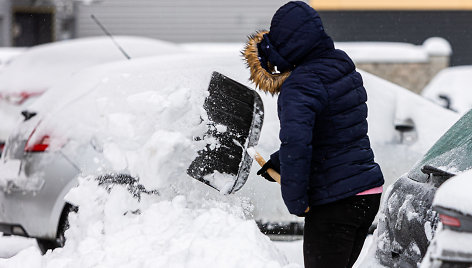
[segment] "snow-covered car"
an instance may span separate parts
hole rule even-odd
[[[21,112],[39,96],[60,80],[81,69],[99,64],[125,59],[125,57],[109,38],[105,36],[69,40],[35,46],[16,56],[14,60],[0,72],[0,119],[2,123],[0,127],[0,150],[11,131],[21,118]],[[126,36],[118,36],[114,38],[131,58],[136,58],[162,54],[180,53],[182,49],[174,44],[149,38]],[[64,87],[63,90],[68,91],[70,87]]]
[[[447,108],[458,112],[461,114],[468,112],[472,107],[472,96],[470,86],[472,83],[472,66],[454,66],[441,70],[423,90],[421,95]]]
[[[0,50],[0,72],[18,56],[23,53],[28,49],[21,47],[1,47]]]
[[[207,191],[217,192],[185,174],[190,162],[183,166],[180,161],[196,158],[197,147],[207,143],[205,134],[208,114],[202,113],[204,101],[213,70],[240,81],[247,81],[248,73],[238,55],[230,57],[219,57],[215,55],[183,54],[117,62],[86,69],[55,85],[28,109],[24,121],[9,138],[3,155],[0,176],[0,232],[37,238],[42,251],[62,245],[68,212],[74,208],[63,200],[70,189],[76,186],[78,176],[93,176],[101,180],[107,180],[109,175],[123,174],[122,178],[131,185],[139,178],[139,183],[151,191],[157,189],[162,195],[167,191],[177,191],[161,185],[170,176],[174,176],[173,188],[183,189],[195,184]],[[165,167],[152,165],[160,162],[168,163]],[[170,169],[175,162],[177,172]],[[185,136],[183,129],[192,132]],[[185,177],[184,182],[179,182],[179,177]],[[165,135],[166,140],[159,140]]]
[[[433,202],[433,209],[438,212],[442,227],[438,227],[436,234],[429,247],[425,257],[421,264],[421,267],[428,268],[428,267],[441,268],[450,267],[461,268],[472,267],[472,212],[470,204],[472,200],[470,193],[472,172],[469,170],[458,175],[444,183],[436,192]]]
[[[170,117],[176,117],[175,124],[182,125],[181,120],[188,123],[187,116],[201,123],[200,110],[190,105],[180,105],[183,100],[199,98],[204,95],[201,91],[184,89],[197,87],[201,90],[208,86],[209,72],[216,70],[248,86],[248,72],[238,54],[223,52],[197,55],[174,55],[103,65],[84,70],[57,84],[37,100],[25,113],[25,119],[10,136],[2,160],[2,171],[0,177],[3,187],[0,197],[0,220],[5,232],[37,238],[44,249],[61,241],[61,233],[69,207],[62,198],[77,182],[75,177],[90,174],[97,176],[109,173],[117,173],[125,170],[145,181],[157,173],[166,177],[176,175],[164,168],[153,166],[152,157],[182,158],[188,157],[185,150],[177,148],[169,154],[168,144],[162,148],[150,146],[158,142],[152,139],[155,132],[173,130],[178,127],[166,123]],[[438,106],[402,88],[370,74],[362,72],[369,97],[369,108],[370,136],[377,160],[381,165],[387,180],[404,172],[403,168],[412,164],[437,137],[458,118],[456,114]],[[280,196],[280,187],[276,184],[270,184],[255,174],[258,168],[254,162],[248,182],[236,195],[240,198],[248,199],[253,208],[253,217],[262,223],[280,223],[284,226],[302,221],[289,214]],[[257,149],[264,157],[277,150],[279,122],[276,111],[276,97],[261,94],[265,109],[264,123]],[[177,139],[181,136],[171,132],[169,139]],[[150,188],[155,188],[155,182],[149,184]],[[191,179],[186,176],[187,185]]]
[[[410,171],[390,186],[381,205],[377,233],[377,242],[373,244],[376,248],[376,257],[382,265],[389,267],[416,267],[421,262],[436,231],[439,220],[438,213],[432,209],[433,199],[439,186],[447,180],[456,174],[472,168],[471,154],[472,150],[472,110],[455,123],[430,149],[421,160],[416,163]],[[454,192],[449,192],[447,197],[454,200]]]

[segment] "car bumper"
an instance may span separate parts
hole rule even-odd
[[[6,188],[0,191],[0,231],[7,233],[45,239],[55,239],[60,216],[65,204],[64,197],[70,189],[76,185],[75,179],[80,171],[66,158],[60,152],[56,153],[36,153],[28,154],[22,161],[20,176],[27,180],[31,178],[42,181],[39,187],[33,190],[28,188],[16,187],[12,189]]]

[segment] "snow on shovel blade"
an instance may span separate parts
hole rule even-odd
[[[218,141],[218,146],[208,144],[205,149],[198,152],[198,156],[187,169],[187,173],[194,178],[216,189],[222,193],[227,194],[235,192],[241,188],[247,180],[253,159],[247,154],[247,148],[257,145],[263,121],[263,103],[257,92],[217,72],[213,72],[208,90],[210,95],[205,99],[204,108],[208,115],[210,123],[204,139],[212,137]]]

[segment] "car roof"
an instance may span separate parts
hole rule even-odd
[[[106,37],[95,37],[76,39],[57,42],[36,46],[29,49],[25,52],[17,57],[0,74],[0,92],[4,93],[21,92],[35,93],[36,92],[42,92],[50,88],[57,80],[80,70],[84,68],[96,65],[125,59],[125,57],[115,45],[110,38]],[[114,39],[126,52],[132,58],[136,58],[164,54],[178,53],[182,51],[180,47],[174,44],[167,42],[149,38],[128,36],[116,36]]]
[[[248,73],[239,55],[235,55],[226,53],[189,53],[185,52],[169,55],[165,55],[129,60],[125,60],[103,64],[84,69],[63,80],[55,85],[34,103],[28,108],[34,111],[50,111],[48,103],[58,99],[64,101],[67,99],[71,100],[97,88],[97,84],[102,83],[106,80],[120,79],[123,76],[127,76],[137,81],[141,80],[146,76],[157,76],[161,75],[163,79],[167,79],[169,75],[173,75],[176,80],[181,76],[192,76],[192,79],[198,79],[200,73],[207,73],[211,74],[212,71],[220,70],[230,72],[230,76],[249,86],[248,77]],[[67,87],[69,90],[62,90]],[[204,78],[209,80],[209,76]]]

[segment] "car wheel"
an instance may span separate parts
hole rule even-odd
[[[65,232],[69,227],[68,217],[69,213],[78,211],[78,208],[70,204],[66,204],[62,212],[56,237],[54,240],[37,238],[37,243],[40,250],[43,255],[49,250],[53,250],[60,247],[63,247],[65,243],[65,238],[64,234]]]

